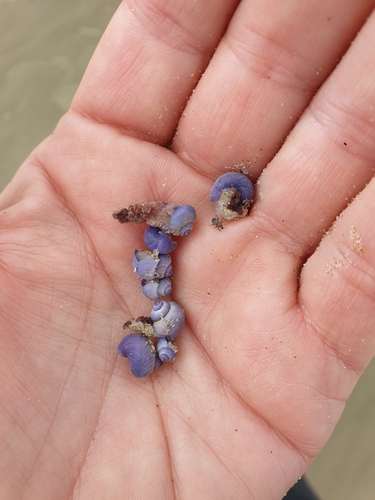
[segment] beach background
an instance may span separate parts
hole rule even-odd
[[[0,0],[0,191],[6,186],[19,166],[37,144],[52,132],[58,120],[67,109],[90,58],[106,26],[120,2],[116,0]],[[322,500],[375,500],[375,360],[368,368],[353,392],[342,417],[327,445],[311,466],[307,474],[308,479]]]

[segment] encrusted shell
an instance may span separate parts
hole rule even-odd
[[[157,250],[151,251],[146,250],[142,251],[135,250],[133,256],[132,262],[134,270],[141,279],[149,280],[158,279],[171,276],[173,274],[170,255],[166,254],[159,254]]]
[[[150,316],[153,321],[153,329],[157,337],[167,337],[168,340],[174,339],[181,331],[184,325],[185,319],[184,310],[176,302],[162,301],[156,301],[152,310]]]
[[[130,222],[135,224],[146,223],[150,226],[159,228],[162,232],[179,236],[186,236],[190,233],[196,218],[195,209],[190,205],[180,205],[158,201],[131,205],[113,213],[112,216],[121,223],[125,223]]]
[[[245,216],[249,211],[250,206],[254,193],[254,188],[249,178],[245,175],[239,172],[229,172],[219,177],[215,182],[212,187],[210,195],[210,201],[215,203],[216,214],[219,219],[234,219]]]

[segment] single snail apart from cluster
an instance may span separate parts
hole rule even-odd
[[[155,300],[149,317],[142,316],[128,320],[122,328],[135,332],[124,336],[118,347],[118,354],[129,359],[131,372],[138,378],[147,377],[165,362],[174,361],[177,351],[175,340],[183,328],[185,321],[185,316],[183,308],[175,302],[160,299],[171,294],[172,288],[170,277],[173,273],[171,259],[169,253],[177,247],[177,243],[171,239],[170,235],[181,236],[188,236],[192,229],[196,216],[195,209],[190,205],[175,205],[171,203],[159,202],[150,202],[141,204],[135,204],[113,213],[113,217],[121,223],[129,222],[135,224],[145,223],[149,225],[144,234],[144,241],[149,250],[134,251],[132,262],[133,268],[136,274],[141,280],[141,287],[143,294],[151,300]]]
[[[135,224],[146,223],[150,226],[158,228],[161,232],[178,236],[189,236],[196,218],[196,213],[194,208],[190,205],[177,205],[160,201],[158,202],[151,202],[140,204],[134,204],[112,214],[115,219],[122,223],[130,222]]]
[[[246,216],[248,214],[254,194],[254,188],[252,183],[246,175],[240,172],[229,172],[220,176],[215,182],[212,187],[209,200],[215,204],[216,213],[216,217],[211,220],[215,227],[222,229],[222,220],[225,219],[231,220]]]

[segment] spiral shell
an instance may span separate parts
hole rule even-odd
[[[170,233],[177,235],[184,236],[188,236],[192,230],[196,217],[196,213],[194,208],[190,205],[181,205],[175,209],[169,219],[168,224],[168,228]]]
[[[155,302],[152,310],[150,316],[153,321],[153,327],[156,337],[167,337],[168,340],[174,339],[181,331],[184,325],[185,319],[184,310],[176,302],[162,301]]]
[[[159,280],[157,279],[149,281],[142,279],[141,283],[142,289],[143,294],[147,297],[152,300],[156,300],[160,298],[171,294],[172,290],[171,280],[168,278],[164,278]]]
[[[150,250],[157,250],[161,254],[165,254],[169,253],[174,250],[177,246],[177,242],[173,241],[168,234],[162,232],[159,228],[155,227],[148,227],[144,234],[144,241],[147,246]]]
[[[215,203],[216,213],[218,218],[227,219],[234,219],[245,216],[249,211],[250,206],[254,193],[253,185],[247,176],[239,172],[229,172],[219,177],[215,182],[212,187],[210,195],[210,201]]]
[[[196,218],[195,209],[190,205],[179,205],[158,201],[131,205],[113,213],[112,216],[121,223],[126,223],[130,222],[134,224],[146,223],[150,226],[158,228],[164,233],[173,234],[179,236],[186,236],[190,233]]]
[[[167,254],[159,254],[157,250],[151,251],[141,251],[135,250],[133,256],[132,262],[134,270],[141,279],[150,280],[162,278],[171,276],[173,273],[171,263],[171,257]]]
[[[130,334],[123,338],[118,347],[118,354],[128,358],[130,365],[131,371],[136,377],[141,378],[148,376],[159,367],[162,363],[155,350],[153,343],[147,338],[138,334]]]
[[[177,348],[176,344],[172,341],[168,341],[166,338],[162,337],[158,341],[156,345],[156,350],[159,357],[160,361],[165,362],[170,362],[174,360],[177,352]]]

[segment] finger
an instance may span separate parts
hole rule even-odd
[[[122,2],[103,37],[93,57],[73,102],[72,109],[96,120],[114,125],[128,133],[158,143],[165,144],[170,140],[187,99],[208,62],[239,0],[187,2],[183,0],[146,0],[142,2],[128,0]]]
[[[223,172],[223,167],[245,162],[250,168],[250,176],[255,179],[280,147],[286,136],[323,81],[331,72],[372,9],[374,2],[369,0],[354,2],[350,0],[317,0],[313,2],[301,2],[289,0],[281,4],[275,0],[261,2],[243,1],[230,23],[228,30],[203,77],[184,111],[173,146],[175,151],[184,159],[212,177]]]
[[[352,198],[361,190],[374,174],[375,140],[375,71],[373,47],[375,43],[375,12],[370,18],[335,71],[320,91],[291,134],[281,150],[264,172],[259,181],[259,202],[255,204],[253,215],[261,218],[263,226],[271,227],[270,231],[274,238],[281,242],[293,253],[303,257],[312,253],[324,233]]]
[[[329,233],[323,240],[317,251],[304,266],[301,277],[300,301],[304,308],[308,319],[324,342],[324,345],[332,350],[341,362],[341,368],[361,373],[375,354],[375,338],[374,334],[375,322],[374,312],[375,296],[375,228],[373,222],[375,210],[375,184],[374,179],[357,197],[337,221]]]

